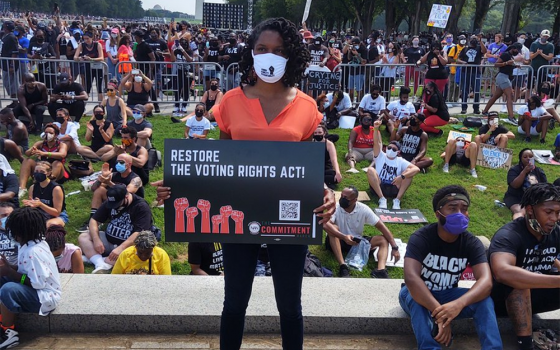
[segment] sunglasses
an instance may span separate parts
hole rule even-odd
[[[107,92],[112,92],[116,90],[113,89],[107,89]]]
[[[387,147],[387,150],[391,150],[396,151],[398,152],[398,148],[394,147]]]
[[[118,160],[117,163],[123,165],[127,163],[123,160]]]

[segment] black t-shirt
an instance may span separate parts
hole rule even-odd
[[[318,45],[312,44],[308,46],[309,53],[310,51],[311,59],[310,64],[313,65],[318,65],[322,62],[325,57],[328,50],[325,46],[321,45]]]
[[[499,67],[499,72],[508,75],[511,79],[513,76],[513,71],[515,67],[514,65],[504,65],[506,66]],[[501,54],[500,58],[504,63],[509,61],[513,59],[511,54],[507,51],[502,54]]]
[[[517,196],[515,197],[522,198],[524,191],[531,186],[530,180],[533,176],[537,181],[539,183],[546,183],[547,179],[546,175],[541,168],[537,167],[526,176],[524,182],[520,188],[512,188],[511,184],[519,175],[523,170],[522,166],[518,164],[508,169],[507,179],[508,187],[506,195]]]
[[[499,134],[506,134],[510,131],[508,129],[501,125],[499,125],[491,134],[489,138],[486,142],[485,144],[492,145],[496,146],[495,139]],[[487,124],[479,128],[479,135],[483,135],[487,133],[491,127]]]
[[[55,94],[63,95],[68,96],[79,96],[84,90],[81,84],[74,82],[73,82],[69,84],[60,84],[60,83],[55,86],[52,93]],[[69,99],[71,100],[64,100],[61,102],[68,104],[72,104],[76,102],[76,100],[75,100]]]
[[[40,45],[35,38],[32,38],[28,47],[27,52],[28,54],[33,55],[37,53],[47,58],[51,58],[55,56],[55,52],[53,47],[48,42],[44,42]]]
[[[556,179],[553,183],[553,185],[560,187],[560,178]]]
[[[409,47],[403,51],[404,56],[407,58],[407,63],[411,64],[415,64],[419,59],[425,55],[425,51],[424,48],[420,47]]]
[[[62,196],[63,201],[61,211],[65,212],[66,206],[65,208],[65,203],[64,188],[60,185],[54,181],[50,181],[48,185],[44,188],[41,187],[39,183],[35,183],[33,188],[33,192],[32,194],[33,198],[37,198],[44,204],[54,209],[54,199],[53,192],[56,187],[60,187],[63,192],[63,198]],[[45,211],[41,209],[42,214],[48,219],[53,218],[53,216],[49,214]]]
[[[116,171],[112,173],[111,181],[116,184],[123,184],[127,187],[131,182],[132,180],[139,177],[137,174],[131,171],[129,175],[127,177],[123,177],[121,173],[120,173]],[[144,198],[144,189],[142,185],[137,191],[136,193],[139,197]]]
[[[154,40],[150,38],[146,42],[150,47],[155,54],[156,61],[160,61],[160,62],[164,61],[163,51],[164,52],[168,50],[168,48],[166,42],[162,39],[158,39]]]
[[[448,73],[443,64],[439,60],[437,56],[431,51],[427,56],[428,69],[426,73],[426,79],[444,79],[448,78]]]
[[[133,233],[151,229],[152,223],[152,214],[148,203],[142,198],[132,193],[132,202],[120,212],[115,209],[108,209],[105,201],[96,212],[92,218],[100,223],[104,223],[109,220],[105,232],[107,239],[110,243],[119,245],[125,241]]]
[[[413,160],[420,151],[421,137],[424,131],[421,129],[415,132],[409,127],[407,127],[406,131],[402,138],[400,142],[401,144],[401,149],[400,151],[401,157],[405,159],[410,162]]]
[[[376,46],[371,44],[367,52],[367,59],[368,63],[373,61],[377,61],[379,57],[379,52]]]
[[[17,37],[12,33],[7,33],[2,39],[2,45],[1,52],[0,56],[4,58],[10,58],[14,55],[18,55],[18,45],[19,43]],[[14,64],[14,69],[18,69],[19,65],[18,61],[14,61],[2,60],[2,70],[8,71],[10,65]]]
[[[153,52],[153,51],[152,47],[145,41],[141,41],[143,42],[137,44],[136,49],[134,52],[134,56],[135,60],[140,62],[145,61],[150,61],[150,59],[149,54]]]
[[[442,104],[438,95],[432,94],[427,104],[431,107],[436,108],[437,110],[436,115],[438,115],[441,119],[445,121],[449,121],[450,116],[448,111],[443,102]]]
[[[10,174],[4,175],[2,170],[0,170],[0,193],[4,194],[5,193],[10,192],[14,193],[14,196],[9,202],[13,203],[17,209],[19,206],[18,194],[19,188],[19,181],[18,176],[14,174]]]
[[[223,262],[222,248],[220,243],[202,243],[190,242],[188,245],[188,263],[201,266],[199,267],[209,275],[220,275],[220,273],[224,271]]]
[[[459,53],[459,58],[460,60],[465,62],[468,64],[478,65],[481,63],[483,55],[479,46],[478,46],[474,48],[470,47],[464,47],[460,54]]]
[[[233,45],[229,44],[224,46],[220,53],[221,56],[228,55],[230,56],[229,60],[223,60],[223,65],[227,68],[230,64],[237,63],[241,60],[241,56],[243,48],[243,47],[237,44]]]
[[[528,231],[525,217],[521,217],[508,223],[500,228],[493,237],[488,252],[489,261],[493,253],[504,252],[512,254],[516,257],[516,266],[532,272],[543,274],[550,274],[554,261],[558,255],[558,251],[560,248],[560,228],[557,227],[550,235],[544,236],[541,242],[532,234]],[[494,284],[500,284],[498,281]]]
[[[484,248],[480,240],[467,231],[460,234],[455,242],[451,243],[445,242],[439,237],[437,232],[438,224],[434,223],[417,230],[410,238],[407,247],[405,258],[411,258],[418,261],[422,264],[421,277],[430,291],[440,291],[452,288],[456,288],[462,273],[469,263],[472,266],[482,263],[486,263],[487,259]]]

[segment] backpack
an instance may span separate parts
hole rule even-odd
[[[466,127],[472,127],[479,128],[482,126],[482,122],[481,118],[473,117],[468,117],[463,121],[463,125]]]
[[[79,178],[93,174],[93,170],[92,163],[88,160],[80,160],[76,159],[74,160],[70,160],[67,165],[67,171],[72,178]]]
[[[305,259],[303,277],[332,277],[332,272],[327,269],[322,267],[320,260],[308,250]]]
[[[161,152],[152,147],[152,148],[148,149],[148,160],[146,164],[146,168],[150,171],[156,168],[157,167],[161,167],[162,165]]]

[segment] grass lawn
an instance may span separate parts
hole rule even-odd
[[[426,174],[418,174],[402,200],[401,208],[419,208],[430,222],[436,222],[431,203],[432,197],[437,189],[446,185],[455,184],[462,185],[470,192],[472,203],[469,211],[470,217],[469,231],[475,234],[491,238],[496,230],[512,218],[507,208],[497,208],[494,203],[495,198],[501,200],[507,188],[506,177],[507,171],[501,169],[497,170],[477,167],[478,179],[471,178],[468,169],[457,166],[451,167],[449,175],[441,171],[443,161],[439,157],[445,146],[447,133],[452,127],[444,126],[445,136],[438,138],[429,138],[428,155],[436,161]],[[83,191],[81,184],[73,180],[64,184],[65,193],[81,190],[79,194],[68,197],[66,203],[70,221],[67,227],[67,241],[77,244],[77,229],[89,218],[92,193]],[[368,190],[368,184],[365,171],[358,174],[347,174],[348,167],[344,160],[350,130],[337,129],[330,132],[340,134],[340,139],[336,144],[343,180],[338,189],[340,190],[347,185],[354,185],[360,190]],[[154,126],[154,136],[153,143],[157,149],[163,151],[164,138],[182,138],[184,134],[184,126],[180,124],[173,124],[167,116],[157,116],[149,119]],[[191,271],[187,261],[187,243],[167,243],[163,240],[159,245],[166,250],[171,258],[173,274],[187,274]],[[529,145],[523,142],[523,138],[519,137],[509,143],[509,147],[513,149],[513,163],[517,164],[517,156],[520,150],[528,146],[537,149],[551,148],[558,129],[548,133],[546,146],[539,144],[537,138]],[[331,253],[326,251],[323,246],[311,246],[310,250],[319,257],[324,266],[332,270],[336,277],[338,266]],[[388,226],[394,236],[406,242],[411,234],[422,225],[389,224]],[[560,167],[545,165],[538,165],[543,169],[551,182],[560,176]],[[371,259],[363,272],[351,271],[352,276],[369,278],[370,271],[377,264]],[[157,226],[164,229],[163,209],[154,208],[152,212]],[[155,189],[149,185],[146,189],[146,199],[150,204],[155,198]],[[392,278],[402,278],[403,274],[401,268],[389,268],[389,273]],[[153,171],[150,176],[151,181],[162,179],[164,171],[160,168]],[[87,117],[81,120],[80,139],[85,140]],[[370,193],[371,201],[364,203],[373,208],[377,207],[377,198]],[[372,227],[366,225],[365,234],[374,235],[380,234]],[[12,161],[11,165],[18,174],[20,165],[18,161]],[[476,183],[488,187],[484,193],[475,188]],[[218,128],[210,132],[210,137],[217,139],[219,135]],[[383,129],[382,134],[386,145],[389,136]],[[356,167],[360,169],[367,166],[369,162],[363,162]],[[30,144],[39,140],[39,137],[31,136]],[[95,170],[100,170],[101,162],[94,164]],[[512,125],[505,124],[512,131]],[[92,270],[86,264],[86,271]],[[388,203],[390,208],[392,203],[390,199]],[[400,254],[404,258],[404,251]]]

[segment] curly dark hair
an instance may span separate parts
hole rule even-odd
[[[250,77],[253,65],[252,49],[253,51],[256,42],[263,31],[269,30],[278,32],[283,39],[285,52],[288,59],[286,67],[286,72],[281,81],[287,86],[293,87],[302,80],[307,64],[310,60],[310,53],[303,43],[299,35],[298,30],[294,23],[282,17],[268,19],[262,22],[253,30],[246,43],[239,66],[241,74],[241,84],[247,84],[254,85],[255,82]]]
[[[550,200],[560,202],[560,188],[552,184],[548,183],[538,183],[533,185],[526,189],[522,197],[520,204],[521,208],[525,208],[530,205],[530,206],[534,206]]]
[[[30,241],[34,241],[37,243],[44,239],[46,230],[46,219],[39,208],[27,207],[22,207],[14,210],[6,222],[6,230],[11,232],[12,236],[21,244],[26,244]]]

